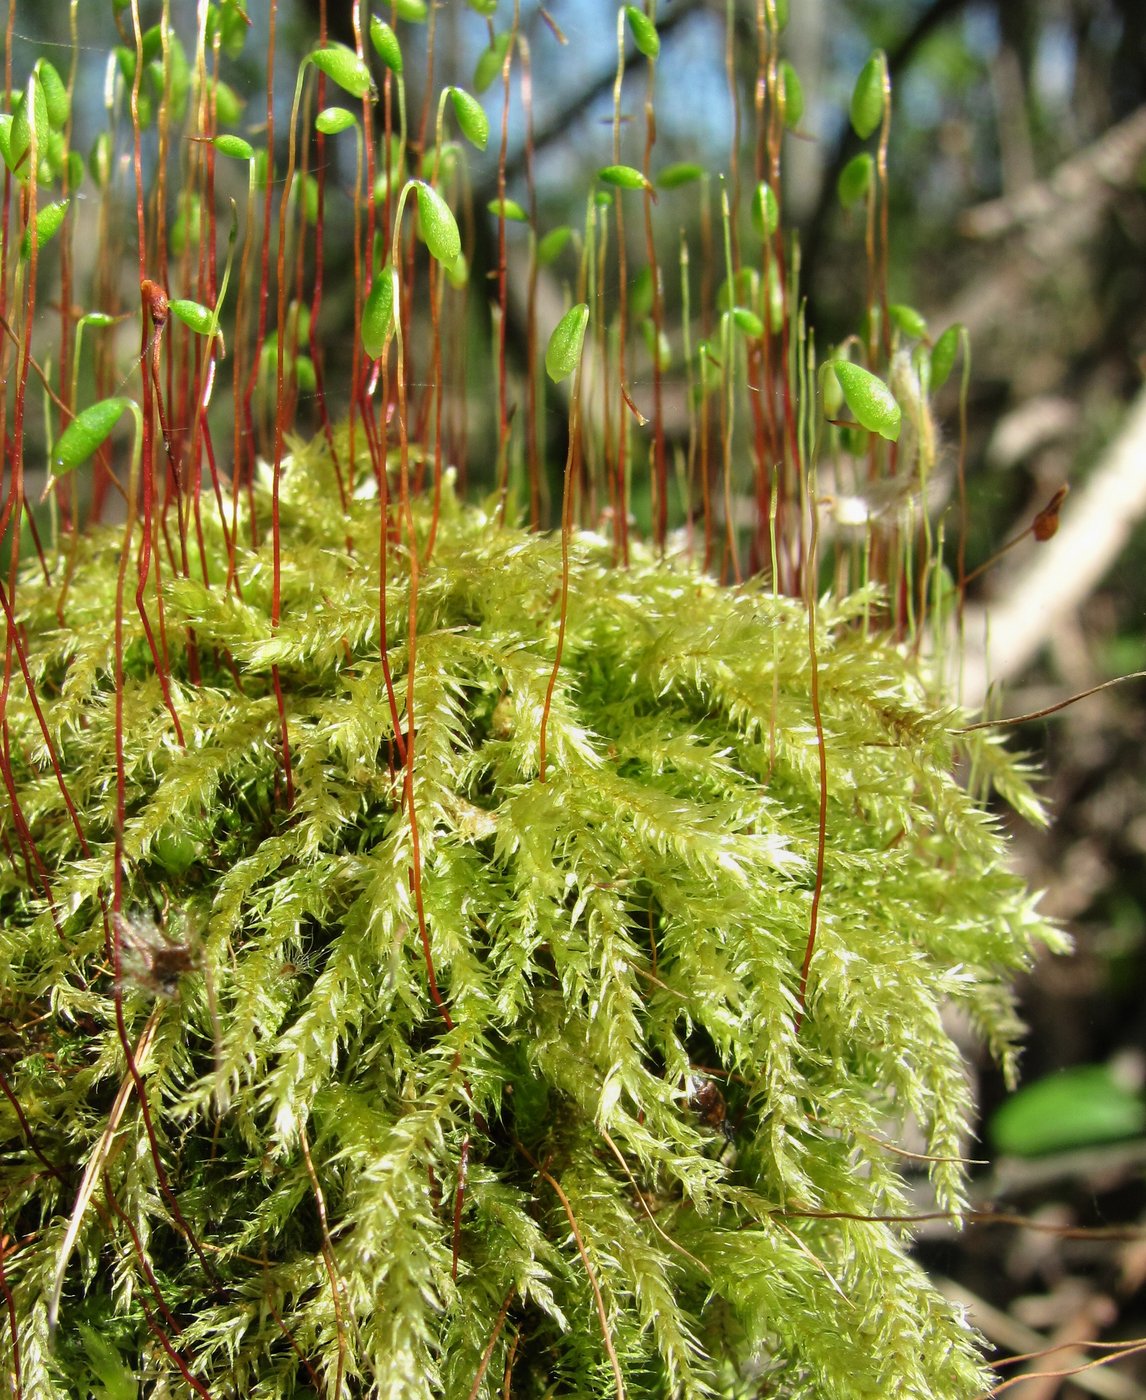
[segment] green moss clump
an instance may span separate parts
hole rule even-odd
[[[28,575],[18,592],[29,666],[88,851],[82,849],[27,695],[14,682],[6,738],[19,806],[0,812],[0,1052],[15,1101],[0,1100],[0,1188],[25,1396],[135,1395],[134,1377],[187,1395],[186,1370],[214,1397],[498,1395],[510,1366],[513,1395],[613,1395],[700,1395],[971,1398],[988,1385],[971,1333],[909,1257],[902,1227],[864,1218],[905,1213],[902,1159],[886,1146],[907,1114],[922,1127],[940,1200],[958,1209],[969,1102],[963,1066],[940,1013],[956,1002],[1006,1058],[1018,1030],[1007,982],[1038,940],[1056,941],[1007,865],[997,824],[952,776],[969,749],[1026,792],[982,735],[954,736],[910,658],[860,625],[865,599],[825,606],[817,627],[828,780],[827,841],[819,930],[802,1024],[797,993],[816,879],[820,786],[805,608],[756,586],[725,590],[683,564],[641,559],[619,572],[601,540],[574,541],[567,638],[548,723],[548,773],[538,781],[540,724],[557,644],[561,541],[504,528],[447,496],[428,560],[429,507],[419,504],[412,779],[403,767],[379,650],[378,496],[366,471],[343,518],[323,448],[298,444],[282,485],[283,621],[272,629],[270,546],[240,545],[229,591],[224,540],[208,520],[188,577],[163,576],[163,619],[180,747],[128,588],[124,691],[124,922],[108,920],[115,866],[116,710],[113,627],[120,534],[79,538],[67,594]],[[387,649],[401,734],[406,735],[411,571],[404,532],[390,524]],[[286,812],[273,665],[287,697],[295,801]],[[155,1137],[152,1145],[118,1030],[112,950],[120,959],[119,1002]],[[83,1170],[93,1159],[91,1202],[74,1210]],[[50,1297],[62,1279],[59,1328],[49,1334]]]

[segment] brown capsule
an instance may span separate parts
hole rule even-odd
[[[707,1127],[720,1130],[727,1135],[728,1129],[726,1104],[722,1092],[712,1079],[698,1074],[690,1074],[687,1083],[689,1108],[700,1123]]]
[[[199,964],[197,949],[190,943],[178,942],[159,929],[152,918],[144,916],[126,916],[116,912],[114,919],[116,933],[119,943],[121,978],[124,983],[130,983],[152,996],[170,1000],[177,998],[181,977]]]
[[[1059,511],[1068,493],[1068,487],[1064,484],[1054,494],[1049,502],[1035,517],[1031,528],[1036,541],[1045,542],[1055,535],[1059,526]]]
[[[169,312],[167,296],[163,288],[150,279],[144,278],[140,283],[142,297],[153,324],[157,328],[164,326],[167,321]]]

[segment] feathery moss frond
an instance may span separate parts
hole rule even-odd
[[[63,1372],[178,1377],[181,1364],[219,1397],[333,1394],[465,1397],[496,1334],[481,1394],[495,1394],[512,1345],[515,1393],[612,1394],[614,1381],[581,1248],[599,1283],[610,1342],[634,1395],[752,1394],[765,1374],[778,1396],[969,1398],[986,1385],[971,1333],[906,1256],[906,1237],[869,1218],[903,1209],[902,1163],[881,1145],[910,1114],[924,1131],[940,1199],[958,1208],[969,1105],[961,1061],[939,1014],[954,999],[1006,1060],[1018,1030],[1008,985],[1040,941],[1058,944],[1007,867],[998,827],[953,776],[963,751],[1023,810],[1035,810],[1020,769],[991,743],[954,735],[912,657],[852,626],[858,604],[825,602],[817,612],[820,697],[828,760],[827,843],[819,930],[802,1024],[798,982],[814,892],[820,794],[806,614],[800,603],[749,587],[726,591],[684,564],[637,557],[621,572],[591,536],[573,540],[568,630],[549,715],[547,781],[538,781],[540,725],[557,643],[560,541],[501,528],[446,496],[432,556],[425,558],[428,507],[414,507],[420,562],[412,715],[406,714],[410,540],[390,541],[387,656],[414,770],[407,783],[378,654],[378,502],[360,489],[345,520],[330,510],[331,466],[321,444],[300,445],[283,478],[281,531],[290,542],[281,625],[272,626],[267,550],[237,549],[238,594],[225,590],[225,541],[207,531],[206,584],[179,577],[163,584],[180,747],[133,610],[126,613],[124,907],[159,911],[184,955],[171,1001],[128,967],[121,992],[129,1038],[160,1007],[142,1078],[159,1158],[197,1249],[176,1226],[134,1088],[70,1260],[58,1335],[48,1337],[45,1309],[76,1185],[125,1073],[102,915],[113,880],[115,721],[107,626],[118,552],[110,534],[81,541],[61,630],[55,589],[29,575],[18,593],[32,669],[89,850],[69,822],[32,709],[13,687],[6,740],[31,841],[47,873],[50,905],[13,812],[0,813],[9,862],[0,871],[0,1019],[9,1026],[0,1049],[34,1140],[0,1100],[0,1193],[17,1249],[5,1265],[20,1321],[26,1395],[64,1396]],[[271,667],[284,677],[296,799],[285,812]],[[203,675],[193,684],[185,651],[193,631]],[[420,892],[409,817],[419,822]]]

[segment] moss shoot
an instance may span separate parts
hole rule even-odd
[[[990,1385],[970,1330],[908,1255],[907,1201],[896,1131],[909,1116],[923,1133],[937,1197],[953,1211],[963,1202],[969,1096],[942,1008],[957,1004],[1007,1063],[1018,1028],[1008,983],[1039,941],[1057,943],[1007,862],[998,824],[955,773],[987,770],[1016,803],[1035,810],[1021,773],[982,731],[960,736],[910,653],[864,627],[873,595],[826,603],[817,613],[816,662],[828,781],[818,931],[803,1000],[800,980],[816,886],[821,791],[806,607],[759,584],[723,588],[687,564],[640,553],[620,571],[605,540],[571,539],[567,633],[538,760],[558,635],[562,540],[505,527],[445,493],[431,553],[429,504],[383,518],[375,474],[361,462],[343,514],[323,442],[295,445],[282,477],[282,619],[272,626],[271,559],[241,516],[230,586],[227,540],[206,518],[185,577],[164,577],[149,612],[162,618],[163,678],[130,599],[123,615],[122,755],[117,755],[115,603],[123,530],[95,529],[20,584],[19,619],[32,686],[11,688],[5,736],[16,786],[0,815],[0,1018],[11,1098],[0,1099],[0,1190],[6,1232],[24,1242],[6,1277],[19,1321],[23,1395],[456,1396],[543,1395],[908,1397],[969,1400]],[[114,916],[116,772],[123,771],[122,916]],[[285,695],[294,801],[287,809],[275,673]],[[386,540],[388,634],[379,637],[379,538]]]

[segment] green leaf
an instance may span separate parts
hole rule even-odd
[[[537,260],[540,265],[544,266],[552,264],[564,250],[572,234],[572,229],[566,225],[562,225],[555,228],[541,238],[537,246]]]
[[[10,149],[12,123],[13,119],[11,114],[0,114],[0,155],[3,159],[6,166],[11,168]]]
[[[491,17],[496,11],[497,0],[467,0],[469,7],[477,13],[485,17]]]
[[[385,201],[388,193],[397,192],[405,182],[405,174],[402,167],[395,165],[389,178],[384,167],[380,168],[376,176],[373,193],[374,204],[379,205]]]
[[[369,30],[371,41],[376,52],[385,66],[397,76],[401,76],[403,71],[403,58],[399,41],[394,31],[390,25],[376,16],[372,16]]]
[[[88,163],[88,169],[97,188],[105,189],[110,178],[113,155],[113,139],[110,132],[104,131],[98,136],[93,144]],[[11,167],[11,162],[5,153],[5,160]]]
[[[342,44],[332,44],[324,48],[311,51],[309,61],[351,96],[362,99],[370,92],[372,84],[369,69],[353,50]]]
[[[891,441],[898,440],[901,421],[901,410],[888,386],[879,378],[864,368],[842,358],[830,362],[839,382],[849,409],[861,426]]]
[[[654,285],[652,268],[646,263],[637,273],[630,283],[628,294],[628,302],[631,315],[638,319],[648,315],[652,310],[654,299]]]
[[[654,21],[634,5],[627,5],[625,11],[627,20],[637,48],[642,55],[651,60],[655,60],[659,56],[660,48],[659,36]]]
[[[168,302],[169,311],[179,320],[197,334],[203,335],[211,332],[214,319],[211,309],[195,301],[184,299],[174,299]]]
[[[662,372],[666,371],[670,368],[672,360],[671,347],[667,336],[663,329],[658,334],[651,318],[645,318],[641,323],[641,331],[650,360],[654,361]]]
[[[706,172],[703,166],[690,162],[677,162],[665,167],[657,177],[656,182],[661,189],[672,190],[701,179]]]
[[[131,87],[134,83],[136,68],[136,54],[134,49],[122,45],[114,47],[113,54],[126,86]]]
[[[176,256],[181,256],[188,248],[198,244],[202,223],[201,202],[197,194],[183,190],[180,195],[178,214],[171,226],[169,240],[171,252]]]
[[[1146,1107],[1137,1093],[1121,1083],[1107,1065],[1084,1065],[1052,1074],[1018,1091],[1002,1104],[990,1123],[990,1136],[999,1152],[1025,1157],[1095,1145],[1142,1134],[1146,1129]]]
[[[297,300],[292,300],[288,310],[288,325],[294,325],[292,338],[295,344],[308,343],[310,334],[310,308],[305,302],[301,303]]]
[[[797,128],[804,114],[805,102],[802,84],[794,67],[786,60],[781,60],[778,70],[782,103],[782,113],[785,126],[791,129]]]
[[[83,159],[78,151],[69,151],[66,158],[65,167],[65,187],[72,191],[78,190],[83,182],[85,168]]]
[[[473,86],[479,94],[485,92],[501,73],[511,40],[511,34],[506,32],[496,36],[488,48],[484,50],[477,60],[474,73]]]
[[[38,211],[35,222],[36,241],[39,250],[57,234],[64,221],[70,200],[65,199],[47,205]],[[25,228],[20,247],[20,257],[25,260],[31,256],[32,228]]]
[[[905,335],[914,339],[921,339],[927,336],[927,325],[923,316],[914,308],[908,305],[900,303],[891,303],[888,307],[888,311],[891,322]]]
[[[581,356],[585,333],[589,317],[589,307],[585,302],[571,307],[556,325],[548,341],[545,356],[545,367],[550,379],[556,383],[568,377],[577,367]]]
[[[447,181],[455,170],[461,147],[457,142],[446,141],[440,147],[434,146],[429,147],[422,153],[419,163],[419,169],[432,184],[437,180]]]
[[[433,187],[422,181],[416,181],[421,231],[431,255],[446,267],[453,264],[461,250],[460,234],[454,215],[443,198]]]
[[[229,134],[223,134],[214,138],[213,145],[220,154],[231,158],[249,161],[254,158],[254,148],[245,140],[237,135]]]
[[[151,125],[154,115],[154,104],[150,92],[147,88],[141,88],[138,94],[136,105],[140,127],[145,130]],[[234,122],[239,119],[240,108],[238,113],[227,120]],[[220,83],[220,87],[225,86]],[[235,101],[239,101],[236,96]]]
[[[763,336],[765,328],[761,318],[754,312],[747,308],[738,306],[733,309],[732,316],[737,328],[750,339],[757,339]]]
[[[38,153],[42,155],[47,147],[50,125],[43,86],[39,78],[33,75],[30,79],[15,108],[10,132],[8,164],[13,173],[24,183],[30,178],[28,155],[34,129]]]
[[[156,23],[149,27],[142,35],[141,51],[144,64],[149,64],[161,58],[163,46],[164,34],[162,25]]]
[[[759,182],[753,195],[751,214],[754,229],[761,239],[770,238],[778,229],[780,213],[778,201],[772,187],[766,182]]]
[[[315,392],[317,385],[317,378],[314,364],[311,358],[305,355],[298,355],[294,361],[294,372],[295,386],[299,393],[308,394]]]
[[[446,276],[452,287],[456,289],[461,289],[467,284],[469,277],[469,266],[464,252],[460,252],[454,262],[446,268]]]
[[[191,89],[192,75],[185,49],[177,34],[169,32],[166,59],[166,71],[160,68],[161,80],[157,100],[168,100],[170,117],[176,122],[182,122],[185,118]]]
[[[317,225],[319,203],[318,198],[319,193],[317,178],[308,173],[303,176],[300,181],[301,200],[304,216],[308,224],[313,227]]]
[[[472,145],[481,151],[486,148],[489,132],[489,124],[488,119],[480,103],[470,94],[460,87],[452,86],[449,91],[459,128]]]
[[[598,169],[597,178],[606,183],[623,189],[642,189],[651,187],[642,172],[631,166],[620,164],[611,164]]]
[[[694,400],[699,402],[722,386],[722,367],[717,348],[710,339],[699,342],[695,353],[697,382],[694,387]]]
[[[861,140],[865,140],[872,135],[882,120],[889,89],[888,69],[886,56],[882,50],[876,50],[866,62],[857,79],[851,99],[849,113],[852,127]]]
[[[738,306],[754,306],[759,304],[760,277],[757,270],[750,266],[741,266],[732,279],[724,279],[717,290],[716,297],[717,308],[723,312],[734,310]]]
[[[90,1374],[85,1384],[91,1388],[95,1382],[99,1384],[98,1400],[138,1400],[139,1385],[133,1368],[117,1349],[107,1334],[80,1321],[77,1330],[82,1341],[86,1361]]]
[[[237,125],[241,119],[244,105],[244,101],[230,85],[222,81],[215,81],[214,88],[216,120],[222,125],[229,126]]]
[[[937,392],[947,380],[954,366],[964,329],[960,323],[954,323],[942,332],[936,341],[931,351],[930,366],[930,384],[932,392]]]
[[[65,135],[62,131],[50,130],[46,150],[40,164],[39,183],[48,185],[55,179],[62,177],[68,157],[68,150]]]
[[[361,325],[361,335],[364,351],[375,360],[382,355],[393,328],[393,287],[392,266],[388,261],[376,277],[364,304]]]
[[[420,23],[426,21],[428,14],[428,7],[424,0],[396,0],[396,12],[398,18],[410,22]]]
[[[825,416],[831,420],[838,419],[843,407],[843,395],[838,378],[830,365],[826,369],[822,378],[823,404]]]
[[[223,0],[223,5],[213,4],[208,6],[206,33],[208,49],[212,48],[216,34],[220,37],[223,52],[228,58],[235,59],[241,54],[247,37],[248,21],[241,4],[230,0]]]
[[[61,132],[67,123],[70,112],[70,99],[67,89],[55,67],[45,59],[39,59],[35,66],[35,71],[42,85],[48,119],[52,129]]]
[[[335,135],[357,126],[357,119],[353,113],[344,107],[332,106],[323,109],[315,118],[315,128],[324,135]]]
[[[789,0],[774,0],[774,10],[776,21],[776,26],[778,30],[782,30],[787,26],[789,17]]]
[[[168,824],[157,832],[151,846],[151,856],[168,875],[183,876],[203,855],[202,844],[185,830],[173,824]]]
[[[79,467],[103,444],[124,412],[134,405],[127,397],[110,397],[93,404],[78,414],[67,426],[56,441],[51,464],[51,473],[58,477]]]
[[[865,197],[872,184],[874,169],[874,163],[870,154],[864,152],[855,156],[846,163],[837,180],[837,195],[843,208],[849,208]]]
[[[502,217],[511,222],[528,223],[528,215],[521,205],[515,201],[507,198],[503,200],[495,199],[489,201],[486,206],[489,213],[496,217]]]

